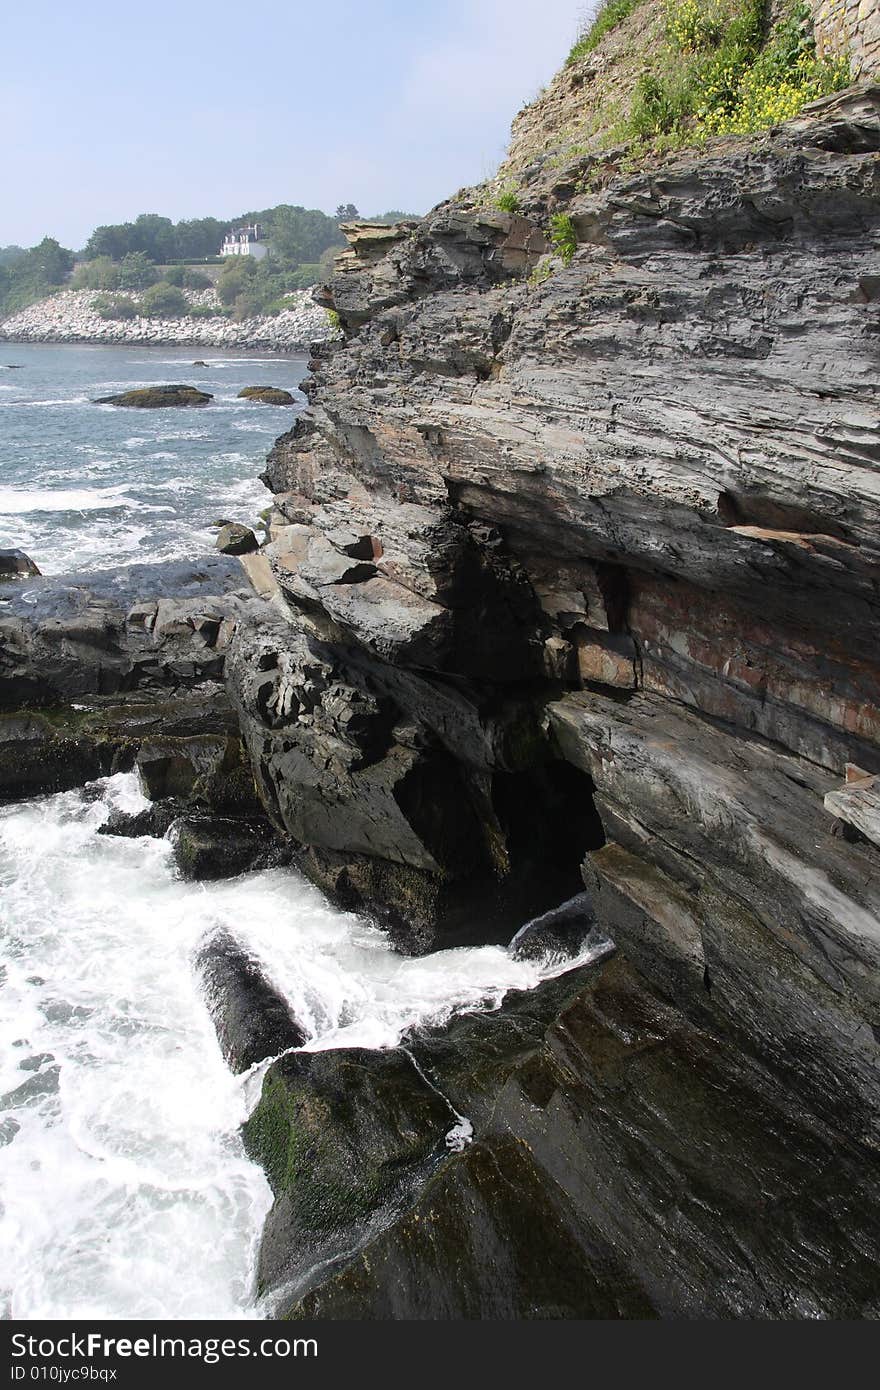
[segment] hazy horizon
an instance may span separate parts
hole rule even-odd
[[[578,0],[546,0],[538,15],[519,0],[431,0],[418,9],[394,0],[375,0],[369,8],[343,0],[331,11],[267,0],[258,11],[240,15],[227,0],[177,10],[166,0],[157,0],[147,15],[93,0],[64,12],[40,0],[6,17],[1,106],[5,129],[16,133],[0,152],[5,204],[0,217],[0,244],[32,245],[47,234],[78,250],[96,225],[130,221],[143,211],[179,218],[223,216],[285,202],[331,211],[349,201],[366,214],[393,208],[419,212],[493,172],[503,156],[512,117],[562,65],[585,8]]]

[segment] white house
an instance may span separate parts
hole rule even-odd
[[[262,260],[268,253],[268,247],[264,239],[264,230],[261,224],[254,224],[243,228],[232,229],[226,233],[220,252],[221,256],[249,256],[256,260]]]

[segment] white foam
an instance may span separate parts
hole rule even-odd
[[[270,1197],[263,1175],[243,1154],[238,1127],[246,1112],[243,1088],[224,1066],[189,960],[203,923],[189,923],[185,900],[168,867],[169,848],[163,841],[123,841],[94,834],[106,810],[71,793],[3,811],[0,821],[0,863],[5,892],[3,958],[8,978],[0,1000],[0,1091],[7,1092],[58,1067],[58,1090],[7,1110],[21,1128],[3,1152],[3,1215],[0,1221],[0,1275],[12,1317],[252,1317],[252,1265],[255,1246]],[[131,777],[117,781],[116,801],[134,807],[138,799]],[[47,1053],[38,1073],[21,1069],[19,1063]]]
[[[167,841],[98,836],[109,803],[133,812],[144,805],[133,774],[107,778],[103,803],[72,792],[0,810],[0,880],[3,890],[0,960],[7,973],[0,999],[0,1094],[58,1069],[58,1090],[6,1108],[20,1128],[3,1151],[0,1276],[12,1318],[159,1317],[259,1317],[253,1294],[254,1256],[270,1196],[264,1176],[244,1155],[238,1127],[254,1101],[263,1067],[235,1080],[223,1062],[191,962],[199,944],[216,932],[228,932],[258,961],[311,1035],[309,1048],[392,1046],[412,1025],[442,1022],[458,1011],[498,1007],[509,988],[529,988],[552,972],[533,961],[516,961],[501,947],[462,948],[413,959],[394,954],[384,934],[356,915],[336,911],[295,872],[276,869],[206,886],[181,882],[174,875]],[[451,1108],[448,1146],[459,1150],[473,1137],[470,1121]],[[38,1071],[21,1070],[20,1062],[43,1054]]]
[[[134,508],[140,505],[127,494],[124,487],[110,487],[99,489],[47,489],[33,490],[13,488],[0,488],[0,514],[11,515],[22,515],[34,512],[54,512],[103,510],[125,506]]]

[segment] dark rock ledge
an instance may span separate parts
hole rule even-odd
[[[175,854],[184,877],[213,877],[239,872],[277,853],[242,750],[237,721],[223,685],[224,659],[236,621],[256,601],[237,560],[211,555],[197,562],[142,565],[56,578],[30,576],[4,586],[0,608],[0,801],[58,791],[137,765],[145,793],[156,805],[139,816],[112,815],[103,830],[108,834],[165,834],[174,826]]]

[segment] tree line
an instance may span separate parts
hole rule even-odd
[[[49,237],[28,250],[16,246],[0,247],[0,316],[11,314],[48,295],[67,283],[76,263],[73,287],[127,292],[145,290],[158,284],[194,289],[203,287],[167,271],[160,273],[154,267],[211,260],[218,255],[225,233],[231,228],[260,223],[271,246],[271,256],[258,264],[248,258],[228,258],[218,288],[225,311],[237,316],[279,311],[286,295],[316,283],[327,271],[334,254],[346,243],[339,224],[360,217],[355,205],[340,203],[332,217],[318,210],[284,204],[271,208],[246,212],[231,220],[209,217],[177,221],[154,213],[143,213],[131,222],[98,226],[81,252],[74,253]],[[369,219],[393,223],[413,214],[391,211]]]

